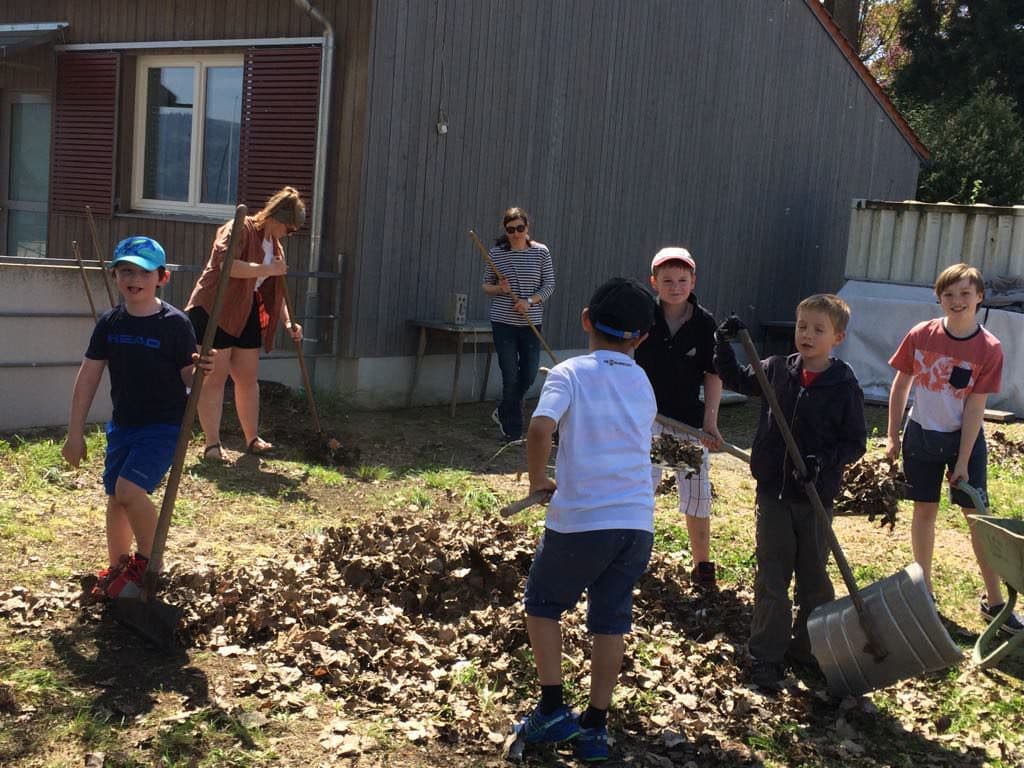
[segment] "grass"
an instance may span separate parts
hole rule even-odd
[[[450,420],[440,409],[431,447],[404,452],[393,436],[407,432],[383,425],[377,452],[367,445],[382,415],[374,414],[363,447],[365,463],[345,473],[283,454],[251,470],[198,464],[194,445],[176,508],[168,551],[242,565],[262,556],[284,557],[306,533],[377,518],[391,510],[424,511],[424,519],[449,511],[469,518],[494,514],[503,500],[524,495],[525,485],[513,476],[522,466],[522,456],[507,452],[502,466],[479,473],[480,436]],[[184,719],[164,719],[168,709],[154,710],[128,727],[96,706],[96,685],[77,677],[41,638],[47,626],[32,635],[14,635],[0,622],[0,682],[13,690],[20,704],[34,706],[31,757],[4,760],[14,744],[13,720],[0,719],[0,761],[17,768],[80,763],[82,751],[105,751],[107,766],[225,766],[229,768],[308,765],[327,760],[316,739],[325,724],[296,713],[272,710],[265,728],[246,729],[236,715],[254,703],[224,694],[226,710],[209,706],[188,713]],[[59,435],[14,436],[0,442],[0,592],[17,583],[44,592],[49,580],[65,581],[101,560],[105,496],[98,481],[103,461],[103,431],[91,430],[87,437],[89,456],[78,471],[62,464]],[[1024,724],[1023,675],[996,671],[981,676],[963,667],[925,682],[941,706],[929,712],[888,690],[871,695],[882,715],[919,733],[920,724],[949,714],[951,734],[975,733],[990,741],[1006,740],[1020,754]],[[723,587],[753,582],[754,483],[738,460],[718,455],[713,460],[712,554]],[[976,610],[980,584],[961,511],[943,501],[937,527],[936,586],[942,614],[972,634],[984,626]],[[536,682],[530,650],[520,650],[513,669],[496,673],[470,657],[455,666],[449,680],[495,728],[512,701],[534,699]],[[839,518],[835,526],[861,585],[886,577],[909,562],[910,504],[904,504],[893,535],[856,518]],[[829,764],[807,761],[798,743],[824,732],[805,723],[786,722],[772,729],[752,728],[745,742],[764,766]],[[384,763],[407,748],[394,718],[353,715],[321,695],[320,714],[352,720],[352,731],[373,738]],[[1024,479],[1019,468],[990,464],[989,489],[996,515],[1024,518]],[[660,552],[687,553],[690,545],[675,493],[657,497],[655,546]],[[191,654],[190,663],[216,680],[230,680],[239,670],[211,650]],[[623,710],[642,713],[665,710],[664,692],[640,689],[623,701]],[[920,764],[920,754],[902,753],[898,739],[878,726],[878,734],[865,729],[865,737],[893,741],[892,764]],[[578,659],[564,658],[569,700],[585,699]],[[656,644],[636,643],[627,650],[637,665],[648,667],[661,651]],[[544,510],[534,508],[518,517],[526,536],[537,536]],[[461,759],[438,743],[428,762],[408,762],[413,768]],[[156,692],[164,707],[180,708],[180,701],[172,690]],[[437,457],[455,454],[464,452],[448,466],[436,466]],[[731,436],[748,429],[738,422],[727,427]],[[994,768],[1017,764],[993,759]],[[452,710],[437,715],[441,720],[455,716]],[[695,671],[713,677],[714,667]],[[842,582],[833,568],[838,592]]]
[[[360,480],[364,482],[380,482],[390,480],[396,475],[392,469],[382,465],[361,465],[356,468],[354,475]]]

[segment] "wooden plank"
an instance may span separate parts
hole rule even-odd
[[[984,414],[984,421],[1003,423],[1009,423],[1017,421],[1017,416],[1013,412],[994,409],[985,409]]]

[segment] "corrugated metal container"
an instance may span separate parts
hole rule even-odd
[[[892,202],[859,199],[853,201],[845,273],[845,278],[932,285],[942,269],[962,261],[980,269],[987,278],[1003,275],[1024,275],[1024,205],[1000,207],[984,205],[929,204],[914,201]]]

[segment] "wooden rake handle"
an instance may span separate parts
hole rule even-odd
[[[498,268],[491,257],[488,251],[474,231],[471,228],[469,235],[485,260],[495,273],[499,280],[506,278]],[[527,314],[525,318],[529,326],[555,365],[560,362],[544,339],[535,325]],[[520,299],[515,293],[511,293],[510,295],[514,303]]]
[[[877,626],[860,595],[854,576],[836,537],[822,501],[813,482],[805,482],[803,487],[811,505],[825,527],[831,551],[844,580],[858,615],[859,622],[867,639],[866,651],[879,662],[889,655]],[[738,336],[762,391],[762,395],[769,405],[771,413],[782,436],[792,463],[801,476],[807,476],[807,468],[787,422],[781,410],[778,399],[761,364],[761,359],[747,329],[741,328]]]
[[[88,279],[83,262],[81,258],[78,242],[72,239],[72,253],[78,265],[80,274],[83,284],[84,289],[91,311],[94,322],[98,322],[98,316],[91,290],[88,283]]]
[[[551,499],[552,492],[545,490],[543,491],[535,491],[524,498],[510,503],[499,510],[502,517],[509,517],[531,506],[544,503]]]
[[[152,599],[156,593],[157,581],[163,565],[163,554],[192,430],[206,373],[197,365],[187,403],[159,515],[149,562],[145,575],[141,599],[145,601]],[[200,357],[208,356],[212,348],[230,277],[231,266],[235,256],[235,250],[247,211],[246,205],[237,205],[231,232],[221,267],[214,303],[209,314],[209,318],[201,344]]]
[[[322,435],[322,429],[305,360],[302,341],[293,339],[308,404],[315,431],[318,435]],[[283,294],[284,304],[290,320],[289,328],[294,325],[295,319],[289,299],[286,277],[281,275],[281,289]]]
[[[103,255],[100,249],[99,240],[95,223],[90,206],[86,205],[85,208],[86,216],[91,236],[94,252],[99,263],[104,285],[112,309],[116,305],[117,301],[108,276]]]

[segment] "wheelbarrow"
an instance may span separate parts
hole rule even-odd
[[[973,522],[975,531],[980,539],[987,563],[1003,580],[1006,585],[1008,596],[1001,611],[992,619],[989,625],[976,642],[972,655],[973,663],[983,669],[996,665],[1024,641],[1024,633],[1015,634],[993,647],[1004,623],[1012,614],[1019,591],[1024,591],[1024,520],[1001,518],[987,514],[987,507],[981,493],[962,481],[957,487],[969,496],[979,512],[968,516]]]

